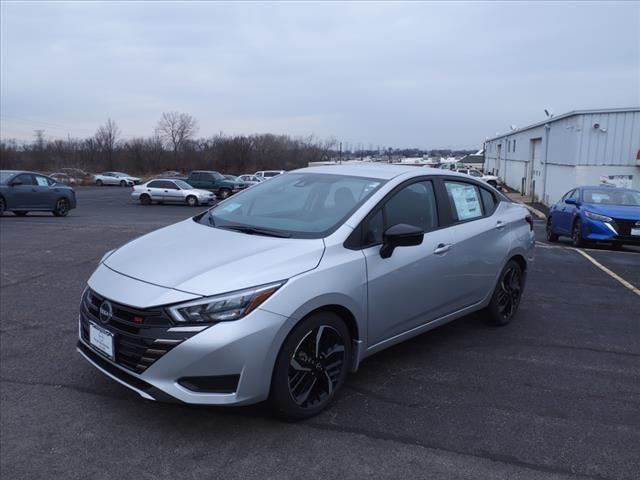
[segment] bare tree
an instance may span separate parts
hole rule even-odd
[[[108,169],[113,169],[113,154],[120,136],[120,131],[116,124],[112,119],[108,118],[106,123],[98,128],[95,137],[99,150],[102,151],[106,158]]]
[[[198,122],[189,114],[172,111],[163,113],[157,127],[157,132],[172,149],[174,163],[177,167],[178,163],[177,160],[179,152],[183,150],[188,143],[198,131]]]

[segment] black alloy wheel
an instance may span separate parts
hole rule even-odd
[[[57,201],[56,204],[55,210],[53,210],[53,214],[58,217],[62,217],[66,216],[69,212],[69,201],[63,198]]]
[[[517,312],[522,296],[524,285],[524,277],[522,268],[519,263],[514,260],[510,260],[504,268],[489,305],[487,309],[488,319],[489,323],[499,326],[503,326],[511,322]]]
[[[582,237],[582,228],[580,219],[576,219],[573,226],[572,235],[572,245],[577,248],[583,247],[585,243]]]
[[[121,188],[122,187],[126,187],[127,186],[127,182],[125,180],[121,180],[119,184]]]
[[[6,206],[4,198],[0,197],[0,215],[1,217],[4,213],[6,209]]]
[[[551,217],[548,217],[547,223],[546,226],[546,237],[549,242],[555,242],[559,239],[558,235],[553,232],[552,227],[552,222]]]
[[[309,317],[296,326],[284,343],[277,360],[273,376],[270,400],[272,405],[281,416],[296,420],[310,417],[320,412],[329,404],[341,387],[347,375],[349,362],[351,358],[351,342],[349,332],[341,318],[332,312],[320,312]]]

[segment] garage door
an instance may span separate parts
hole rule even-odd
[[[529,172],[529,194],[531,194],[534,201],[538,200],[542,185],[542,139],[531,139],[531,160]]]

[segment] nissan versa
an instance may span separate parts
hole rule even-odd
[[[105,255],[89,280],[80,305],[78,351],[99,370],[148,399],[178,401],[195,404],[238,405],[268,400],[280,415],[296,419],[318,414],[336,395],[349,371],[355,371],[363,358],[481,308],[489,321],[499,326],[509,323],[517,312],[535,243],[531,217],[523,206],[513,203],[492,187],[469,176],[441,170],[387,165],[311,167],[280,175],[232,197],[197,216],[145,235]]]

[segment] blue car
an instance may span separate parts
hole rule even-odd
[[[0,217],[6,210],[11,211],[17,216],[24,216],[30,211],[48,211],[59,217],[66,216],[70,210],[76,207],[76,195],[72,188],[49,177],[36,173],[24,171],[0,170]]]
[[[557,241],[559,236],[565,236],[570,237],[575,247],[580,247],[590,242],[609,242],[617,245],[628,244],[640,245],[640,191],[636,190],[603,186],[586,186],[576,188],[566,193],[559,202],[552,206],[548,216],[546,232],[547,240],[551,242]]]

